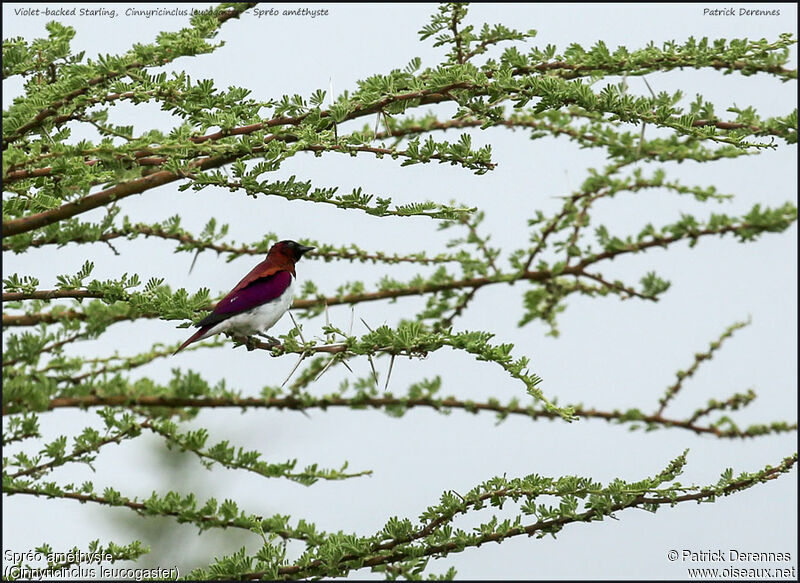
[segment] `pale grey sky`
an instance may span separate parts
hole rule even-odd
[[[393,516],[415,518],[445,490],[464,491],[495,475],[585,475],[604,482],[652,476],[687,447],[691,450],[683,484],[713,483],[725,468],[750,472],[796,451],[796,434],[737,442],[721,441],[676,430],[641,433],[596,421],[563,424],[511,418],[496,428],[494,416],[414,411],[397,420],[378,412],[314,411],[309,414],[256,411],[204,411],[196,424],[209,428],[213,438],[260,450],[269,462],[298,457],[299,463],[375,470],[371,478],[303,486],[230,471],[198,469],[176,485],[151,449],[134,442],[102,454],[93,473],[83,467],[55,474],[60,482],[90,480],[133,496],[175,490],[238,500],[247,511],[268,515],[278,512],[315,522],[320,529],[371,534]],[[660,303],[572,297],[560,319],[561,338],[551,339],[538,323],[518,328],[524,286],[484,288],[456,328],[490,330],[498,343],[514,342],[516,355],[528,355],[547,395],[604,409],[635,407],[651,410],[675,375],[731,323],[751,317],[753,324],[740,332],[688,382],[673,406],[677,415],[752,387],[760,398],[733,417],[742,425],[796,418],[797,398],[797,227],[743,246],[728,238],[618,259],[603,273],[633,282],[652,269],[673,283]],[[794,552],[797,546],[797,473],[712,504],[664,508],[654,515],[632,509],[600,524],[570,525],[554,540],[520,538],[431,561],[431,573],[456,566],[459,578],[526,579],[601,578],[687,578],[687,566],[719,566],[668,561],[669,549]],[[343,92],[365,76],[404,67],[415,55],[433,67],[443,52],[416,36],[436,4],[322,4],[328,16],[260,18],[252,13],[225,24],[219,37],[227,44],[212,54],[176,63],[195,78],[213,78],[217,87],[244,86],[261,100],[322,89]],[[291,175],[345,191],[357,186],[400,203],[419,200],[458,201],[483,208],[493,245],[512,249],[526,244],[527,221],[538,207],[552,212],[561,196],[582,183],[588,167],[602,167],[604,156],[562,140],[529,140],[525,132],[473,132],[474,144],[491,143],[497,169],[481,177],[456,167],[431,164],[400,168],[398,161],[336,156],[296,156],[274,175],[281,180]],[[174,184],[122,201],[121,210],[135,221],[153,222],[180,213],[185,227],[197,231],[213,216],[231,226],[230,238],[251,243],[273,230],[282,238],[309,238],[388,251],[438,250],[455,231],[439,232],[428,218],[381,219],[320,205],[212,191],[178,193]],[[703,11],[728,4],[472,4],[470,23],[490,22],[539,31],[532,46],[605,43],[632,48],[695,36],[776,39],[781,32],[798,33],[795,4],[766,4],[780,16],[708,16]],[[797,200],[796,148],[782,145],[774,152],[706,165],[667,165],[668,175],[691,185],[716,185],[720,191],[738,195],[734,202],[702,204],[662,192],[620,196],[598,208],[595,220],[628,235],[649,221],[664,225],[683,213],[743,212],[758,200],[771,206]],[[202,254],[189,275],[190,254],[172,254],[172,243],[154,240],[115,244],[122,255],[117,258],[106,246],[52,248],[4,257],[4,273],[34,274],[49,288],[59,273],[74,273],[87,258],[94,260],[97,280],[137,271],[143,280],[164,275],[171,286],[225,292],[258,260],[251,256],[229,263],[210,253]],[[22,552],[47,541],[59,551],[97,539],[125,543],[139,536],[135,526],[145,520],[111,521],[126,515],[65,501],[47,501],[4,496],[3,548]],[[762,115],[785,115],[796,106],[796,82],[690,70],[647,76],[655,92],[682,89],[689,101],[699,92],[722,112],[729,106],[755,106]],[[526,397],[522,386],[493,365],[473,362],[467,355],[441,351],[422,361],[397,360],[392,376],[392,391],[400,394],[411,383],[440,373],[443,393],[472,399]],[[212,383],[220,379],[250,395],[283,380],[295,361],[225,348],[160,360],[134,374],[164,380],[173,367],[194,368]],[[94,55],[123,53],[133,42],[149,42],[157,32],[184,27],[186,18],[126,16],[125,10],[175,4],[117,4],[117,17],[68,17],[60,20],[78,30],[72,49]],[[176,342],[189,334],[171,321],[114,325],[103,339],[82,348],[105,354],[113,344],[123,353],[143,352],[153,341]],[[302,261],[297,274],[329,292],[345,281],[409,277],[414,268]],[[15,11],[30,4],[3,4],[3,38],[44,36],[45,17],[23,16]],[[421,305],[421,300],[359,305],[357,315],[372,324],[391,324]],[[94,413],[71,411],[42,416],[46,438],[96,423]],[[173,122],[153,106],[121,109],[117,120],[143,130]],[[185,539],[157,553],[180,565],[207,537],[184,525]],[[328,392],[350,373],[330,371],[319,388]],[[21,88],[14,79],[3,84],[4,108]],[[345,307],[330,310],[333,321],[346,328],[351,314]],[[632,92],[648,93],[642,79],[628,79]],[[790,565],[736,564],[740,568],[797,566],[795,555]],[[287,316],[272,331],[284,334],[292,325]],[[367,362],[355,362],[357,376],[370,374]],[[304,332],[313,336],[321,321],[304,324]],[[257,537],[244,539],[251,552],[257,548]]]

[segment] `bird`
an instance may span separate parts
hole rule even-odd
[[[291,240],[284,240],[276,243],[270,248],[265,259],[251,270],[217,305],[211,313],[194,325],[201,328],[184,342],[172,355],[176,354],[192,343],[216,334],[224,332],[240,336],[251,336],[255,334],[274,340],[265,334],[288,310],[292,303],[296,275],[295,264],[303,255],[316,247],[303,245]]]

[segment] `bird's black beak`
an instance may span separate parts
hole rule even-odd
[[[312,250],[316,248],[312,246],[307,246],[298,244],[297,249],[297,253],[298,257],[301,256],[307,252]]]

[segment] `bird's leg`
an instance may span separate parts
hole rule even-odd
[[[226,333],[231,337],[246,347],[248,351],[252,351],[259,347],[261,342],[257,336],[260,336],[270,341],[270,345],[268,348],[282,344],[278,340],[263,333],[258,333],[251,335],[241,335],[233,333]]]
[[[258,339],[253,336],[248,336],[227,332],[226,334],[231,338],[240,343],[246,347],[248,351],[254,350],[257,346],[259,342]]]
[[[271,345],[281,345],[280,341],[273,337],[268,335],[264,332],[260,332],[256,334],[269,341]]]

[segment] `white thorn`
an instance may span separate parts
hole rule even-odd
[[[301,354],[300,358],[295,365],[283,383],[282,382],[281,388],[283,388],[292,376],[306,356],[305,352]]]

